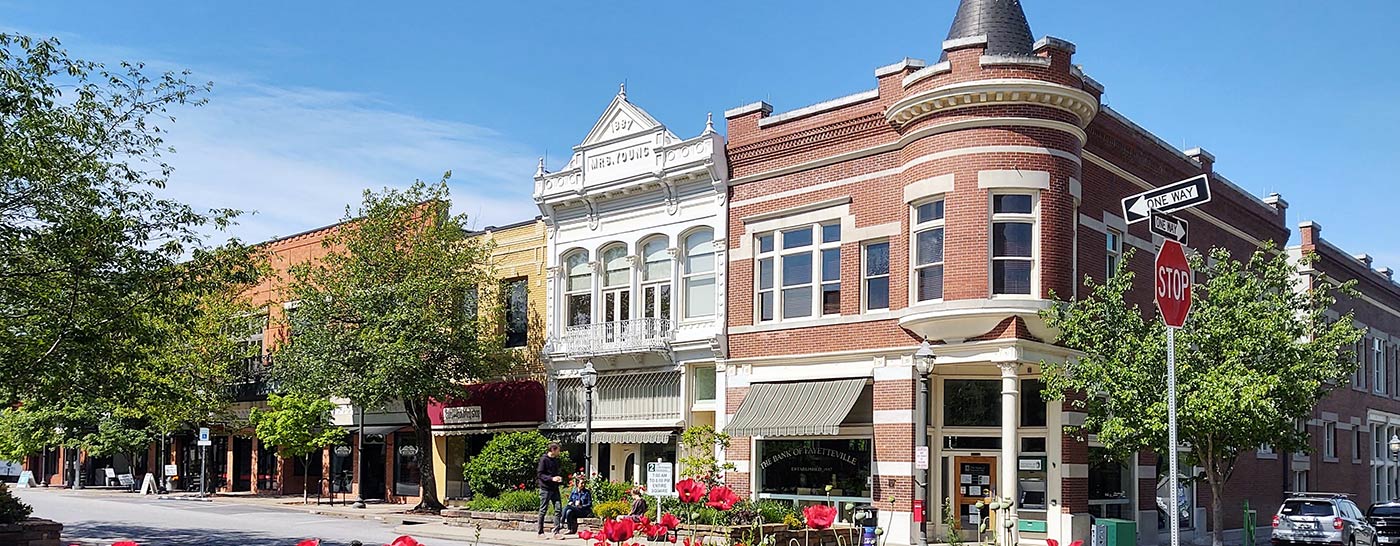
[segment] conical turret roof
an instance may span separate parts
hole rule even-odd
[[[949,40],[979,36],[986,36],[987,42],[985,53],[989,55],[1032,55],[1033,39],[1030,28],[1019,0],[961,0],[947,38]]]

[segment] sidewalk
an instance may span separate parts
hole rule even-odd
[[[574,535],[564,535],[563,540],[539,539],[534,532],[494,529],[479,529],[479,543],[484,545],[501,546],[585,546],[593,542],[583,540]],[[450,526],[440,522],[435,523],[400,525],[394,529],[396,533],[410,535],[417,539],[432,538],[472,542],[478,541],[478,529],[474,526]]]
[[[334,505],[316,503],[315,497],[310,498],[309,504],[302,504],[302,496],[260,496],[233,494],[221,494],[200,499],[192,495],[178,494],[160,496],[161,500],[199,500],[216,503],[243,504],[306,512],[311,514],[352,519],[371,519],[394,525],[440,523],[443,519],[435,515],[409,514],[414,505],[407,504],[375,503],[367,503],[365,508],[354,508],[339,502]]]

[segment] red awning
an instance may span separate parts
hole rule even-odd
[[[531,380],[517,380],[474,384],[465,387],[466,397],[431,402],[427,410],[433,430],[474,429],[491,428],[492,425],[503,426],[537,425],[544,421],[546,413],[546,394],[544,386],[540,382]]]

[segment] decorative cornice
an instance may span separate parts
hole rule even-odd
[[[891,105],[886,112],[886,118],[892,123],[905,124],[932,114],[973,106],[1009,104],[1031,104],[1047,106],[1076,114],[1080,128],[1086,127],[1098,112],[1098,102],[1095,97],[1081,90],[1062,85],[1027,79],[996,79],[959,83],[935,88],[909,96]]]
[[[756,157],[779,152],[789,153],[793,150],[811,146],[823,146],[830,145],[832,141],[857,136],[865,132],[889,127],[887,122],[879,112],[869,114],[794,133],[733,148],[729,154],[730,161],[736,163]]]
[[[913,84],[935,75],[951,73],[951,65],[949,61],[943,61],[933,65],[927,66],[908,75],[902,80],[902,86],[907,88]]]

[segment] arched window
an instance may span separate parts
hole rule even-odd
[[[642,317],[652,319],[671,319],[672,283],[671,258],[667,250],[668,239],[664,236],[656,236],[644,241],[640,248],[640,254],[643,262],[641,282],[643,303]]]
[[[713,245],[713,232],[707,228],[687,235],[684,241],[685,255],[683,272],[684,294],[684,318],[692,318],[711,316],[715,315],[715,253]]]
[[[584,325],[591,324],[592,320],[591,298],[592,292],[592,273],[587,252],[581,250],[568,255],[565,260],[566,275],[565,286],[565,314],[567,326]]]
[[[603,313],[603,322],[612,323],[630,319],[630,264],[628,258],[626,246],[620,243],[606,247],[601,253],[604,271],[602,291]]]

